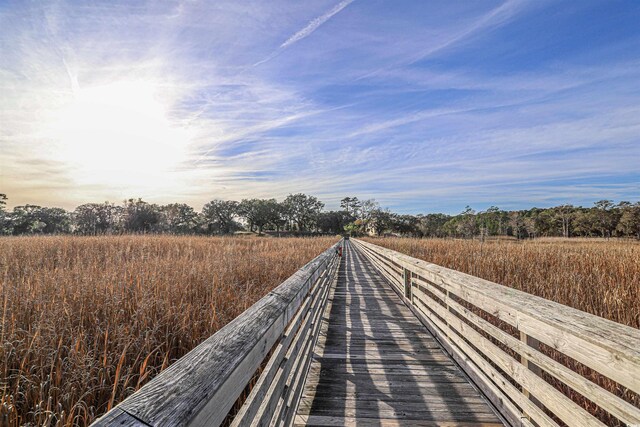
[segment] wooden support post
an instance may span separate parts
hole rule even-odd
[[[412,284],[411,279],[412,275],[411,271],[405,268],[403,268],[403,275],[404,291],[404,295],[413,305],[412,292]]]
[[[527,345],[538,352],[540,348],[540,342],[536,339],[527,335],[525,332],[520,331],[520,340]],[[521,355],[521,363],[527,367],[531,371],[537,375],[541,377],[541,369],[535,364],[528,359],[525,355]],[[523,394],[527,397],[536,405],[539,407],[542,407],[541,402],[533,396],[531,395],[529,391],[523,388]],[[530,420],[529,415],[525,413],[526,418]]]

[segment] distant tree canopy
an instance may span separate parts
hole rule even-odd
[[[340,202],[340,210],[324,211],[324,204],[316,197],[300,193],[288,195],[281,203],[274,199],[247,199],[236,201],[215,199],[205,204],[201,212],[197,212],[190,205],[175,203],[164,205],[151,204],[141,199],[129,199],[118,205],[109,202],[82,204],[71,213],[61,208],[30,205],[16,206],[10,213],[6,208],[7,196],[0,193],[0,235],[59,234],[73,233],[87,235],[142,233],[201,234],[208,235],[229,234],[237,231],[304,234],[310,233],[339,234],[343,233],[381,235],[389,234],[418,237],[447,237],[466,238],[505,235],[520,239],[547,236],[574,237],[632,237],[640,240],[640,202],[633,203],[625,201],[616,204],[610,200],[602,200],[587,208],[565,204],[551,208],[508,211],[493,206],[484,211],[477,212],[468,206],[458,215],[435,213],[414,215],[398,214],[382,208],[374,199],[361,200],[356,197],[345,197]]]

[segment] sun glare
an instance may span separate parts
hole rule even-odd
[[[188,136],[185,130],[172,126],[167,114],[167,108],[160,100],[157,86],[142,82],[119,82],[106,85],[79,89],[75,94],[73,102],[56,115],[53,125],[53,134],[59,145],[58,156],[69,167],[74,180],[82,184],[119,185],[133,188],[151,186],[166,177],[166,173],[174,169],[184,158]]]

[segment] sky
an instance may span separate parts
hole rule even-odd
[[[50,1],[0,0],[0,192],[9,195],[9,207],[28,203],[72,209],[82,203],[138,197],[153,203],[183,202],[198,208],[211,199],[283,198],[292,193],[313,194],[334,209],[345,195],[374,200],[399,213],[461,212],[467,204],[480,211],[494,205],[509,210],[569,203],[588,206],[601,199],[639,201],[640,189],[640,1],[598,0],[394,0],[314,0]]]

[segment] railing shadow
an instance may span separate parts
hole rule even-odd
[[[364,255],[346,242],[333,302],[323,356],[320,360],[320,374],[310,414],[327,417],[367,420],[371,424],[380,419],[400,419],[403,423],[439,421],[474,423],[498,421],[479,396],[470,399],[476,392],[462,373],[445,354],[427,330],[400,300],[385,279]]]

